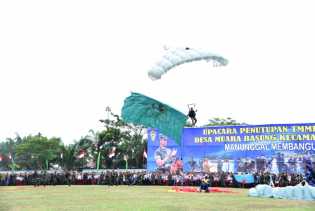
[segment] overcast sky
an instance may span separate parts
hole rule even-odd
[[[13,136],[16,132],[23,136],[40,132],[47,137],[56,136],[61,137],[65,143],[70,143],[87,134],[89,129],[98,130],[102,128],[98,120],[106,116],[105,107],[110,106],[115,114],[120,114],[124,99],[133,91],[141,93],[161,101],[185,113],[189,103],[197,103],[199,125],[207,123],[208,119],[215,117],[231,117],[237,121],[252,124],[293,123],[315,122],[314,78],[315,32],[314,23],[315,17],[313,1],[266,0],[260,1],[247,0],[189,1],[178,0],[156,1],[84,1],[76,0],[30,1],[0,1],[0,140]],[[165,74],[160,81],[151,81],[146,73],[163,55],[165,46],[180,47],[202,48],[223,56],[229,60],[229,65],[225,67],[215,68],[209,63],[201,61],[182,65]]]

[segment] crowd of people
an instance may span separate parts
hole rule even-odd
[[[118,170],[106,170],[99,172],[57,171],[56,172],[50,171],[43,171],[15,172],[17,173],[12,172],[0,173],[0,186],[12,186],[31,185],[35,186],[58,185],[119,185],[166,185],[171,186],[175,185],[192,186],[200,186],[206,177],[209,186],[222,187],[236,187],[249,188],[259,184],[266,184],[278,187],[282,187],[290,185],[293,186],[298,184],[305,179],[302,174],[273,174],[267,173],[253,174],[254,182],[249,184],[245,181],[236,181],[234,174],[221,172],[219,173],[186,173],[179,175],[175,175],[158,172],[151,172],[144,170],[130,170],[126,171]]]

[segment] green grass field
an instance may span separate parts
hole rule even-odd
[[[157,210],[166,211],[196,210],[200,211],[213,210],[221,211],[226,210],[230,211],[235,210],[245,211],[256,210],[302,210],[315,211],[315,202],[256,198],[248,197],[246,189],[233,189],[234,193],[184,193],[168,192],[172,187],[146,186],[119,186],[115,187],[103,186],[55,186],[39,187],[35,188],[30,186],[20,187],[0,187],[0,211],[44,211],[48,210],[61,211],[70,210],[68,211],[87,210],[95,211],[104,210],[132,210],[153,211]]]

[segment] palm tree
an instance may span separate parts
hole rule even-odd
[[[234,120],[230,117],[225,118],[221,118],[215,117],[217,118],[209,119],[209,123],[204,126],[218,126],[223,125],[221,126],[226,125],[246,125],[246,123],[239,123],[235,121],[237,120]]]
[[[73,169],[75,168],[76,164],[76,156],[78,149],[77,151],[78,144],[77,146],[75,142],[75,144],[71,144],[63,147],[62,154],[61,158],[62,166],[68,170]]]

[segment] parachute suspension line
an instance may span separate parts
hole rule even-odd
[[[192,104],[187,104],[188,108],[191,108],[192,105],[195,110],[196,108],[196,104],[194,103],[190,103]]]
[[[169,46],[165,45],[164,44],[163,49],[167,51],[168,49],[169,51]]]
[[[220,67],[221,66],[220,62],[219,62],[215,60],[213,60],[213,67]]]

